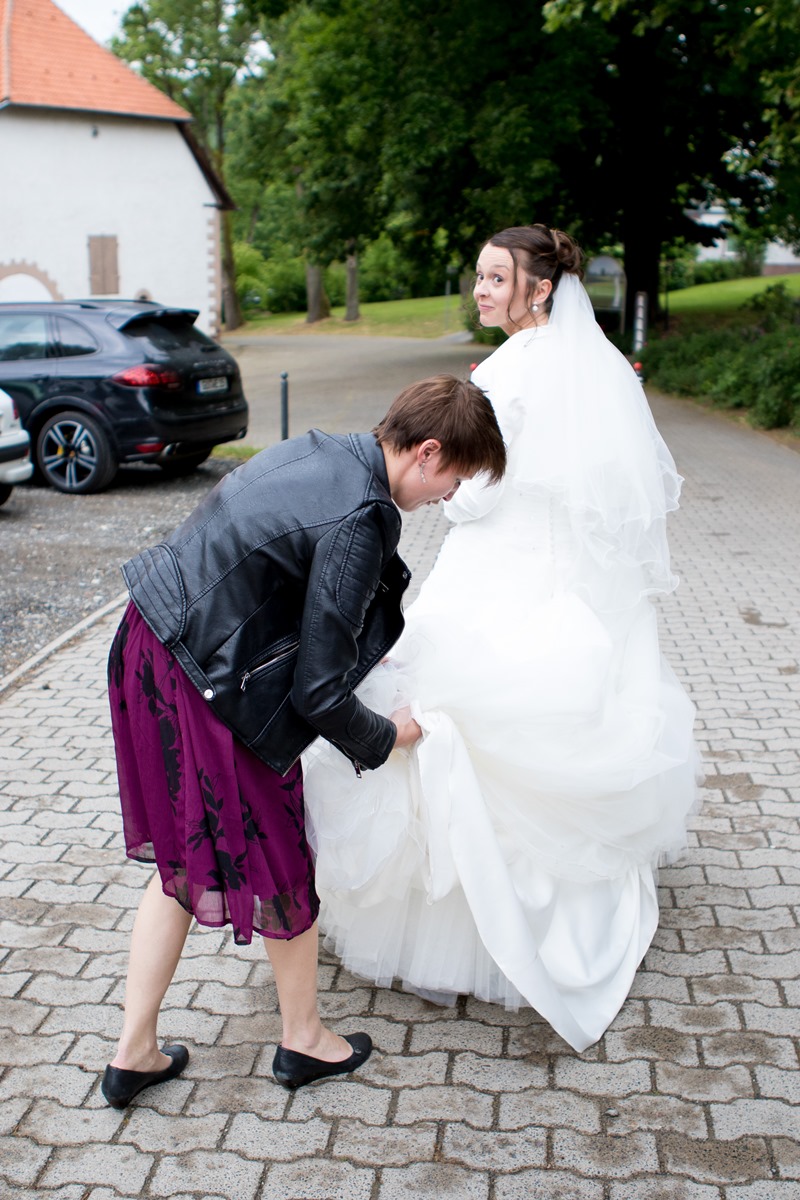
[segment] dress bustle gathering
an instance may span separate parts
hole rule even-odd
[[[620,1009],[658,924],[656,867],[680,854],[697,791],[692,705],[660,652],[653,595],[674,589],[666,540],[666,515],[677,506],[681,482],[630,366],[597,328],[586,293],[575,276],[562,277],[549,324],[514,334],[472,374],[492,401],[510,453],[506,480],[496,489],[465,483],[445,510],[454,522],[387,664],[375,669],[358,692],[366,704],[386,714],[408,701],[425,735],[413,752],[394,751],[385,766],[354,781],[351,764],[321,740],[305,756],[305,799],[326,943],[354,973],[386,986],[395,980],[443,1004],[465,993],[512,1008],[531,1005],[578,1051],[598,1040]]]

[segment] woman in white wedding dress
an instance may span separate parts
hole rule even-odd
[[[531,1005],[579,1052],[598,1040],[619,1011],[658,924],[656,866],[680,853],[697,788],[692,706],[660,652],[652,596],[675,588],[666,539],[666,514],[677,507],[681,482],[632,368],[601,332],[580,279],[581,251],[566,234],[536,225],[504,230],[481,250],[474,292],[483,326],[500,326],[510,336],[472,375],[494,406],[508,449],[508,471],[502,484],[489,486],[479,478],[464,482],[445,510],[453,524],[391,656],[362,686],[364,702],[388,714],[408,703],[425,736],[411,752],[395,752],[381,769],[354,780],[351,764],[328,745],[316,745],[305,764],[305,796],[327,942],[349,970],[385,986],[399,978],[405,987],[442,1004],[466,993],[513,1008]]]

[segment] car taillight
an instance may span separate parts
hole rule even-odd
[[[163,387],[175,389],[181,387],[181,380],[179,374],[173,370],[148,364],[141,364],[127,369],[114,375],[113,382],[132,387]]]

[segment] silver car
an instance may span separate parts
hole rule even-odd
[[[13,486],[30,478],[33,472],[33,466],[30,456],[30,435],[22,428],[16,405],[8,393],[0,388],[0,505],[4,504],[12,494]]]

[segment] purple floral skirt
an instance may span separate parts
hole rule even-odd
[[[165,894],[173,897],[203,925],[218,927],[231,923],[236,943],[249,944],[254,931],[269,937],[289,939],[309,929],[317,918],[319,903],[314,884],[314,865],[305,837],[302,771],[299,762],[283,777],[250,752],[218,719],[170,653],[152,633],[134,605],[130,604],[116,633],[109,658],[109,693],[127,856],[157,865]]]

